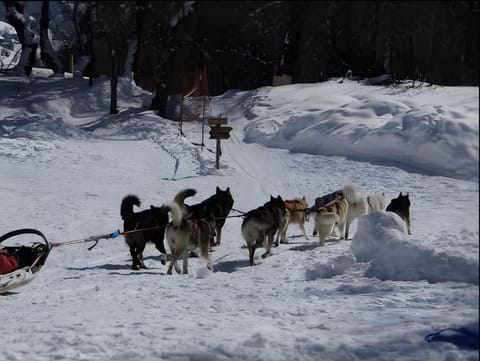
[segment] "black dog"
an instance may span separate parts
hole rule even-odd
[[[336,199],[342,196],[344,196],[344,194],[343,190],[338,190],[336,191],[320,197],[315,198],[314,206],[309,209],[312,211],[319,211],[319,209]]]
[[[200,203],[191,206],[185,205],[190,218],[195,219],[209,218],[212,215],[215,219],[215,231],[216,241],[212,238],[210,244],[212,246],[220,245],[221,241],[221,233],[227,217],[233,206],[234,201],[228,186],[226,190],[221,190],[217,185],[215,194]]]
[[[406,222],[407,226],[408,234],[411,235],[410,222],[409,210],[410,206],[410,202],[408,193],[404,196],[401,192],[397,198],[391,200],[390,204],[387,206],[386,211],[393,212],[397,214]]]
[[[139,207],[141,203],[138,197],[134,195],[128,195],[122,200],[120,213],[124,222],[125,240],[129,247],[132,258],[132,269],[137,270],[140,268],[146,268],[143,262],[143,252],[147,242],[152,242],[161,253],[160,258],[162,264],[166,264],[167,257],[164,242],[165,229],[169,222],[168,214],[169,209],[165,207],[156,207],[152,206],[148,209],[137,213],[133,211],[133,205]]]

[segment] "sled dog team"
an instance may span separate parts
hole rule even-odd
[[[195,189],[185,189],[179,192],[172,201],[158,207],[151,205],[149,209],[138,212],[133,211],[134,206],[140,207],[141,203],[136,195],[128,195],[122,200],[120,211],[123,222],[125,240],[129,248],[132,259],[132,269],[146,268],[143,262],[143,252],[148,242],[154,243],[160,254],[161,263],[166,265],[167,257],[164,242],[165,237],[171,252],[171,259],[166,273],[171,275],[174,268],[177,273],[188,273],[188,257],[198,249],[202,258],[206,260],[208,269],[212,269],[212,262],[209,255],[210,248],[221,244],[222,229],[234,203],[229,187],[225,191],[216,186],[216,193],[198,204],[190,205],[184,203],[186,199],[197,194]],[[350,226],[355,219],[367,213],[384,209],[398,214],[407,225],[408,234],[411,234],[409,212],[410,204],[409,195],[401,193],[386,206],[385,194],[376,193],[363,197],[358,194],[355,186],[350,184],[334,192],[315,199],[314,206],[309,207],[305,197],[285,200],[281,196],[273,197],[263,205],[244,214],[241,230],[248,249],[250,266],[254,266],[254,255],[257,248],[265,248],[264,258],[270,255],[272,246],[277,246],[281,243],[287,243],[286,231],[290,224],[297,224],[308,241],[309,237],[304,227],[310,216],[314,216],[314,236],[318,234],[320,246],[324,246],[326,238],[336,235],[337,230],[339,239],[348,239]],[[183,261],[182,270],[177,263]]]

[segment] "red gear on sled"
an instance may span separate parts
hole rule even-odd
[[[18,262],[15,256],[9,255],[7,250],[0,250],[0,274],[7,274],[17,269],[18,267]]]

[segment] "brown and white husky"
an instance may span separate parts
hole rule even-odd
[[[286,211],[285,218],[285,222],[283,226],[279,231],[277,235],[275,243],[275,247],[277,247],[279,243],[279,237],[280,239],[280,243],[288,243],[286,235],[287,229],[290,224],[297,224],[301,230],[305,238],[309,241],[309,238],[305,229],[305,222],[308,221],[309,211],[309,207],[308,203],[304,197],[300,198],[297,198],[285,200],[285,205]]]
[[[320,242],[320,246],[324,246],[325,239],[331,235],[336,225],[340,235],[340,239],[345,239],[345,230],[346,218],[348,207],[348,203],[345,197],[341,196],[325,205],[318,210],[315,219],[315,231],[319,234]]]

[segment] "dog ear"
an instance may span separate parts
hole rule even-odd
[[[216,192],[217,194],[220,193],[221,190],[220,189],[217,185],[216,188]]]
[[[402,192],[400,192],[399,197],[402,197]]]

